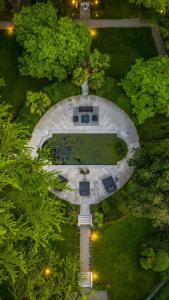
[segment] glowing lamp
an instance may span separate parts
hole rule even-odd
[[[11,25],[6,28],[9,35],[13,34],[14,28],[15,27]]]
[[[97,232],[92,232],[91,235],[91,241],[94,242],[97,240],[98,240],[99,237]]]
[[[93,281],[97,281],[99,277],[98,274],[97,272],[96,274],[95,270],[93,273],[92,271],[92,277]]]
[[[90,34],[92,38],[93,36],[93,38],[97,36],[97,31],[94,29],[90,29]]]
[[[45,277],[50,277],[52,274],[52,269],[48,267],[46,267],[43,272]]]

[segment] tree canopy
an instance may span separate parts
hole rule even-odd
[[[33,114],[36,114],[40,116],[42,116],[42,115],[45,111],[50,106],[52,102],[51,101],[47,94],[40,91],[41,92],[37,92],[27,91],[26,107],[27,106],[31,107],[30,108],[30,112]]]
[[[20,300],[24,297],[34,300],[41,299],[68,299],[72,293],[79,294],[78,280],[79,268],[79,260],[75,257],[69,257],[61,259],[53,247],[53,241],[62,239],[61,228],[65,220],[65,210],[59,199],[58,199],[48,192],[49,187],[56,187],[60,188],[62,184],[57,178],[54,173],[47,172],[43,169],[44,161],[37,159],[32,159],[27,148],[27,143],[29,135],[25,127],[12,121],[10,114],[8,112],[9,106],[0,105],[0,238],[0,284],[7,282],[13,295],[15,300]],[[51,270],[50,279],[45,272],[46,268]]]
[[[163,113],[169,116],[169,92],[168,94],[169,86],[169,57],[156,57],[145,61],[142,59],[138,59],[129,72],[124,80],[122,80],[121,84],[130,100],[133,110],[137,117],[140,124],[144,123],[145,120],[149,118],[154,117],[156,113]]]
[[[165,11],[169,10],[169,4],[168,0],[129,0],[130,3],[135,3],[139,5],[143,4],[145,6],[149,8],[153,8],[157,10],[159,13],[160,11],[167,12]]]
[[[96,48],[90,55],[88,61],[87,66],[83,67],[79,67],[74,70],[73,75],[73,81],[75,85],[79,86],[86,80],[88,80],[90,88],[93,90],[97,90],[97,89],[101,88],[105,80],[104,78],[105,74],[105,69],[109,67],[110,58],[109,55],[100,53]]]
[[[129,163],[135,167],[135,172],[133,177],[129,184],[129,192],[133,195],[132,200],[131,207],[134,213],[137,215],[145,217],[152,219],[155,226],[161,226],[159,227],[169,226],[169,138],[165,138],[160,140],[154,140],[149,142],[136,152],[134,159]]]
[[[141,256],[140,263],[143,268],[147,270],[147,269],[151,269],[157,272],[161,272],[167,270],[169,267],[169,255],[166,250],[162,249],[159,249],[155,250],[152,248],[146,248],[142,250]]]
[[[70,19],[66,17],[59,19],[57,17],[57,12],[53,5],[49,2],[45,3],[38,3],[34,5],[22,8],[20,12],[15,15],[13,20],[15,25],[16,39],[23,48],[23,56],[19,58],[21,75],[30,75],[33,77],[42,78],[47,77],[48,79],[57,78],[58,80],[62,80],[66,79],[68,75],[72,73],[73,69],[77,66],[82,64],[85,58],[89,53],[91,39],[88,27],[84,23],[76,24]]]

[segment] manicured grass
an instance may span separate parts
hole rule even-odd
[[[133,18],[140,17],[141,13],[142,15],[143,7],[141,10],[138,6],[131,4],[130,5],[128,0],[100,0],[98,5],[94,5],[96,4],[91,5],[91,14],[93,18],[104,18],[108,19],[127,18]],[[97,17],[96,15],[97,13]]]
[[[97,288],[106,288],[109,292],[109,300],[119,300],[123,299],[130,300],[141,300],[146,297],[157,282],[158,278],[156,274],[150,271],[142,270],[139,264],[139,256],[142,244],[153,243],[154,231],[149,221],[145,219],[130,217],[124,217],[124,218],[111,222],[104,226],[102,230],[99,233],[100,239],[92,243],[92,270],[97,273],[98,279],[95,280],[95,284]]]
[[[111,59],[111,66],[107,71],[107,75],[114,78],[119,79],[125,76],[130,69],[132,64],[134,64],[136,59],[141,57],[147,59],[153,57],[157,55],[157,53],[152,36],[150,28],[108,28],[104,29],[97,29],[97,34],[95,38],[93,38],[92,48],[98,48],[102,53],[106,53],[110,55]]]
[[[70,165],[83,164],[95,165],[104,164],[116,164],[120,160],[124,158],[127,152],[127,146],[124,141],[120,139],[114,134],[65,134],[59,135],[61,134],[56,134],[46,142],[43,148],[43,152],[50,148],[50,153],[49,158],[53,164],[72,164]]]
[[[3,96],[0,99],[0,103],[4,102],[9,103],[12,107],[12,112],[18,112],[23,105],[25,100],[26,92],[28,89],[33,90],[38,90],[47,82],[43,80],[34,79],[30,77],[21,76],[18,69],[18,63],[17,59],[21,54],[21,50],[16,41],[14,35],[8,35],[5,30],[0,32],[0,78],[4,78],[6,82],[6,86],[1,88],[0,94]]]

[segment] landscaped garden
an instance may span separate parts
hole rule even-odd
[[[127,147],[124,141],[120,139],[115,135],[111,134],[68,134],[64,134],[60,135],[56,134],[53,137],[46,141],[42,151],[46,157],[45,152],[51,153],[47,156],[50,161],[54,164],[86,165],[99,165],[103,164],[106,165],[116,164],[120,160],[124,158],[127,152]]]
[[[44,172],[44,160],[32,159],[26,145],[34,128],[41,117],[51,106],[68,97],[81,94],[80,84],[87,79],[91,88],[90,93],[102,96],[115,103],[130,115],[139,133],[141,148],[130,163],[134,166],[135,172],[128,184],[107,199],[91,208],[94,226],[93,233],[91,267],[93,274],[94,289],[108,291],[108,300],[144,300],[160,282],[168,282],[169,276],[168,234],[169,218],[168,202],[169,196],[169,143],[168,139],[169,129],[168,109],[169,71],[169,57],[158,57],[150,28],[111,28],[97,29],[91,43],[87,27],[74,24],[68,19],[57,21],[56,12],[49,3],[38,3],[36,13],[31,12],[33,1],[21,2],[29,7],[26,13],[15,15],[15,32],[0,31],[0,96],[0,184],[0,299],[5,300],[30,300],[45,299],[69,300],[74,294],[74,299],[79,299],[81,291],[78,285],[80,265],[79,258],[79,231],[76,226],[79,208],[65,202],[48,192],[49,185],[59,187],[60,183],[54,174]],[[127,145],[114,134],[70,134],[56,134],[44,144],[45,155],[54,164],[115,164],[126,155]],[[104,0],[93,4],[91,14],[93,18],[129,18],[154,16],[160,12],[163,23],[163,32],[167,48],[169,35],[168,18],[169,5],[167,1],[131,0]],[[58,8],[59,16],[79,17],[77,1],[53,1]],[[161,300],[169,300],[168,283],[154,299]],[[110,55],[110,62],[103,54]],[[101,53],[93,52],[96,47]],[[11,104],[10,109],[4,104]],[[141,7],[135,6],[139,2]]]
[[[151,271],[144,271],[139,264],[139,251],[141,251],[142,244],[153,243],[153,239],[156,239],[155,231],[148,220],[139,218],[134,218],[130,216],[123,216],[117,220],[112,221],[103,226],[102,230],[97,230],[98,239],[92,243],[92,269],[95,275],[94,285],[97,287],[102,286],[106,287],[109,293],[109,299],[117,300],[120,299],[137,299],[137,300],[146,298],[150,291],[158,282],[158,276]]]

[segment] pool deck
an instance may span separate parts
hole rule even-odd
[[[139,138],[135,127],[132,121],[126,113],[113,103],[101,97],[89,95],[90,96],[74,96],[66,99],[51,107],[40,120],[36,126],[33,132],[32,138],[29,145],[33,156],[36,156],[38,148],[42,147],[43,143],[55,133],[70,134],[76,133],[81,134],[85,133],[90,134],[94,133],[103,134],[101,133],[107,134],[112,133],[117,134],[117,136],[125,141],[128,147],[128,152],[125,158],[117,163],[117,165],[84,165],[86,166],[78,165],[48,165],[44,168],[49,171],[57,171],[67,178],[70,186],[71,190],[66,190],[58,193],[58,196],[72,203],[80,205],[84,203],[88,205],[100,202],[101,201],[111,195],[106,192],[101,180],[109,176],[113,176],[117,186],[117,190],[121,188],[129,179],[133,172],[133,168],[128,166],[128,161],[133,155],[133,150],[139,147]],[[85,125],[75,126],[73,122],[73,109],[78,106],[94,106],[99,107],[99,124],[96,126]],[[90,196],[80,196],[79,191],[79,181],[90,181]],[[80,173],[80,169],[85,168],[89,169],[89,174],[84,175]]]

